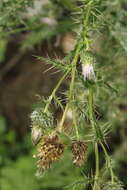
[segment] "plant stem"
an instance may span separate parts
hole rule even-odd
[[[72,78],[70,86],[70,98],[69,96],[70,100],[74,101],[74,83],[76,71],[76,66],[80,53],[81,46],[80,41],[77,47],[74,59],[72,63],[73,64],[72,73],[71,74]],[[79,139],[79,137],[77,125],[75,116],[75,112],[74,107],[72,111],[73,115],[73,122],[75,129],[77,139]]]
[[[76,135],[77,140],[79,140],[79,134],[77,125],[76,116],[75,110],[73,110],[72,114],[73,112],[73,121],[75,129]]]
[[[59,130],[60,133],[62,130],[63,125],[65,120],[68,109],[68,103],[67,103],[63,113],[62,118],[60,122],[58,130]]]
[[[84,44],[86,44],[86,49],[88,49],[89,45],[87,37],[88,27],[89,23],[88,25],[90,15],[91,13],[91,6],[93,2],[93,0],[91,0],[87,5],[87,10],[84,10],[84,14],[83,25],[83,31],[82,32]]]
[[[84,45],[86,45],[86,50],[90,49],[89,48],[89,39],[87,37],[89,23],[87,22],[89,22],[89,18],[91,13],[91,11],[93,0],[91,0],[87,5],[87,13],[85,10],[84,13],[83,30],[83,34],[82,32],[83,37]],[[96,135],[97,131],[96,125],[94,120],[93,111],[93,91],[90,87],[89,89],[88,102],[89,115],[90,123],[92,127],[95,132]],[[98,185],[99,171],[99,155],[98,146],[98,142],[96,141],[94,146],[95,150],[96,167],[95,177],[94,179],[94,183],[93,190],[98,190],[100,189]]]
[[[84,13],[85,13],[84,18],[85,18],[83,24],[84,27],[87,27],[89,20],[89,19],[91,12],[91,6],[93,2],[93,0],[90,0],[88,4],[87,5],[87,13],[85,10]]]
[[[89,109],[89,114],[90,122],[92,127],[96,134],[96,130],[97,130],[95,125],[93,113],[93,93],[92,89],[89,89],[88,103]],[[99,187],[97,183],[98,183],[99,173],[99,157],[98,144],[96,141],[94,147],[95,148],[95,152],[96,166],[96,170],[95,174],[94,183],[93,190],[99,190]]]
[[[98,184],[99,170],[99,153],[98,148],[98,144],[96,141],[95,146],[95,150],[96,164],[96,171],[94,181],[95,179],[94,184],[93,190],[99,190]]]
[[[74,90],[74,83],[76,71],[76,66],[80,53],[80,52],[82,45],[81,41],[79,41],[77,45],[77,48],[76,48],[74,57],[72,61],[72,65],[71,80],[69,92],[69,100],[73,101],[74,99],[74,92],[73,94]],[[70,102],[68,101],[65,108],[61,121],[59,127],[59,131],[62,131],[62,127],[64,123],[66,116],[67,110],[68,112],[69,104]],[[75,126],[76,134],[77,138],[79,138],[77,126],[75,121],[73,120],[74,126]],[[74,109],[73,112],[74,114]],[[74,119],[74,117],[72,118]]]
[[[89,107],[89,117],[92,128],[95,129],[95,125],[93,115],[93,93],[92,89],[89,89],[88,103]]]
[[[115,178],[111,164],[110,158],[105,147],[101,141],[100,143],[105,154],[108,165],[110,171],[111,177],[111,181],[113,185],[114,183],[114,176]]]
[[[83,36],[84,44],[87,40],[87,47],[88,45],[88,40],[86,39],[87,31],[87,27],[90,14],[91,6],[91,5],[93,1],[92,0],[88,3],[88,7],[87,12],[84,16],[83,25],[83,29],[81,33],[81,39],[77,44],[74,57],[72,61],[72,66],[71,79],[69,94],[69,100],[73,101],[74,99],[74,83],[76,71],[76,66],[78,59],[80,55],[80,51],[82,46],[82,34]],[[66,116],[69,106],[69,101],[68,101],[65,108],[61,121],[59,126],[59,130],[60,132],[62,131],[62,127],[64,123]],[[72,110],[73,116],[73,122],[75,129],[77,139],[79,139],[79,137],[77,125],[75,117],[75,111],[74,109]]]
[[[63,81],[70,71],[71,70],[68,70],[59,81],[54,89],[49,97],[48,101],[45,107],[44,112],[48,112],[47,111],[52,100],[56,92],[60,86]]]

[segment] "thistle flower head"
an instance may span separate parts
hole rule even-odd
[[[38,126],[32,126],[31,133],[31,139],[33,144],[36,145],[39,141],[41,139],[42,133],[42,128],[41,128]]]
[[[84,142],[80,141],[74,141],[72,144],[71,151],[72,149],[73,159],[73,164],[78,167],[81,167],[83,164],[86,158],[87,148],[87,146]]]
[[[92,64],[82,64],[82,72],[84,80],[95,80],[95,76],[94,69]]]
[[[37,150],[38,152],[37,156],[36,157],[38,158],[37,165],[38,170],[37,173],[38,175],[42,175],[40,174],[47,169],[49,169],[53,163],[59,160],[64,151],[64,146],[63,144],[59,139],[57,135],[53,135],[55,136],[45,136],[41,142],[40,143]]]
[[[93,65],[94,65],[95,60],[91,52],[88,51],[84,52],[84,50],[81,54],[81,58],[82,68],[82,73],[84,80],[95,80],[95,74]]]
[[[51,113],[47,112],[47,113],[42,110],[41,108],[38,108],[36,109],[32,112],[30,116],[32,124],[32,126],[38,126],[42,128],[51,127],[53,124],[53,118]]]

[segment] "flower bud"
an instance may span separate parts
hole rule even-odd
[[[33,126],[32,128],[31,135],[32,143],[35,145],[38,143],[42,135],[42,129],[41,128],[37,126]]]
[[[95,62],[95,58],[94,57],[90,51],[84,51],[81,53],[81,57],[82,69],[82,73],[84,80],[95,80],[95,76],[94,67],[93,66]]]

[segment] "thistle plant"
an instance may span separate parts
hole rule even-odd
[[[53,166],[53,163],[60,160],[63,155],[65,147],[71,148],[72,154],[72,161],[75,166],[80,167],[87,163],[87,154],[89,157],[89,147],[92,143],[95,154],[95,172],[91,175],[91,179],[86,182],[91,185],[92,190],[108,189],[113,190],[122,190],[123,186],[114,173],[112,160],[107,151],[107,143],[106,139],[109,131],[110,125],[108,124],[100,125],[99,121],[96,115],[96,98],[98,89],[101,91],[102,84],[106,88],[106,83],[99,72],[97,61],[92,48],[94,32],[100,28],[100,24],[98,20],[103,17],[97,8],[97,1],[89,0],[79,2],[80,6],[76,10],[75,18],[78,26],[75,32],[77,35],[76,39],[77,39],[74,50],[64,57],[63,60],[39,57],[39,59],[44,61],[56,68],[63,73],[63,75],[50,95],[43,103],[42,107],[33,111],[31,115],[32,125],[32,139],[33,143],[37,148],[37,154],[34,156],[37,160],[37,174],[41,175],[46,170]],[[68,89],[65,95],[66,99],[65,100],[66,104],[62,106],[62,99],[57,96],[57,91],[65,79],[66,77],[70,80]],[[54,102],[63,109],[62,117],[58,125],[54,122],[53,115],[52,102]],[[73,132],[71,134],[64,130],[64,123],[66,119],[67,113],[70,110],[72,114],[72,124],[69,128],[73,128]],[[102,153],[105,159],[105,166],[104,170],[108,172],[108,176],[104,175],[102,168],[100,168],[100,159]],[[84,133],[85,129],[89,127],[87,134]],[[66,137],[70,140],[64,143],[64,141]]]

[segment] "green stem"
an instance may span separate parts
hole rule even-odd
[[[62,130],[63,125],[65,120],[68,109],[68,104],[66,104],[66,106],[64,110],[62,118],[59,125],[58,131],[61,132]]]
[[[70,93],[69,98],[72,102],[74,99],[74,83],[76,72],[76,66],[80,53],[81,46],[80,41],[77,47],[74,59],[72,63],[73,64],[72,73],[71,74],[72,78],[70,86]],[[75,129],[77,139],[79,139],[79,135],[76,121],[75,114],[75,110],[74,109],[72,110],[73,116],[73,122]]]
[[[75,129],[77,139],[79,140],[79,134],[77,125],[76,116],[75,110],[73,110],[73,121]]]
[[[91,11],[93,0],[91,0],[87,5],[87,10],[84,11],[84,15],[83,30],[83,34],[82,32],[84,44],[86,44],[86,50],[90,49],[89,48],[89,41],[87,37],[89,23],[87,22],[89,22],[89,18],[91,13]],[[94,119],[93,110],[93,91],[90,87],[89,91],[88,102],[89,115],[90,123],[92,127],[96,134],[97,131],[96,126]],[[96,165],[96,169],[94,183],[93,190],[99,190],[99,187],[97,183],[98,183],[99,173],[99,157],[98,144],[99,143],[95,142],[95,153]]]
[[[89,3],[87,5],[87,13],[85,10],[84,13],[85,13],[84,18],[85,18],[83,24],[84,27],[87,27],[89,21],[90,13],[91,15],[91,10],[92,6],[91,6],[93,2],[93,0],[89,1]]]
[[[96,126],[94,121],[93,110],[93,93],[92,89],[89,89],[88,103],[89,109],[89,114],[90,122],[92,127],[96,134],[96,129],[97,131]],[[94,182],[93,190],[99,190],[98,182],[99,174],[99,155],[98,144],[99,143],[95,142],[95,154],[96,164],[96,168]]]
[[[98,147],[98,143],[95,143],[95,148],[96,162],[96,167],[97,165],[96,170],[96,174],[95,179],[98,179],[99,175],[99,154]]]
[[[99,174],[99,154],[98,147],[98,143],[95,143],[95,150],[96,164],[96,171],[94,181],[95,179],[94,183],[93,190],[99,190],[98,182]]]
[[[77,46],[74,58],[72,62],[73,68],[72,66],[72,70],[71,77],[72,77],[70,87],[70,93],[69,97],[72,98],[73,97],[73,93],[74,83],[76,71],[76,65],[79,57],[82,44],[80,40],[77,45]]]
[[[89,89],[88,104],[89,102],[89,116],[91,125],[94,130],[95,128],[95,126],[93,114],[93,93],[92,89]]]
[[[93,0],[91,0],[87,5],[87,10],[84,10],[84,14],[83,25],[83,32],[82,32],[84,44],[86,44],[86,48],[88,49],[89,43],[86,42],[88,42],[87,37],[88,28],[89,24],[88,21],[89,23],[89,18],[91,13],[91,9],[92,7],[91,6],[93,2]]]
[[[77,46],[74,57],[72,61],[72,65],[71,80],[69,94],[69,100],[73,101],[74,97],[74,92],[73,94],[74,87],[74,83],[76,71],[76,65],[79,57],[82,44],[80,41],[79,41],[77,45]],[[62,131],[62,127],[64,123],[66,116],[66,114],[68,110],[69,106],[69,102],[67,102],[62,118],[59,126],[59,131]],[[75,127],[77,138],[79,137],[78,132],[77,126],[75,121],[73,120],[74,125]],[[74,110],[73,111],[74,113]],[[74,117],[73,118],[74,120]]]
[[[95,143],[95,150],[96,164],[96,172],[94,180],[95,180],[94,183],[93,190],[99,190],[98,182],[99,174],[99,154],[98,147],[98,143]]]
[[[101,141],[100,143],[105,154],[108,165],[110,171],[111,177],[111,181],[113,185],[114,183],[114,178],[115,178],[111,164],[110,158],[105,147]]]
[[[52,100],[56,92],[60,86],[63,81],[70,71],[71,70],[68,70],[59,81],[54,89],[49,97],[48,101],[45,107],[44,112],[48,112],[47,111]]]

